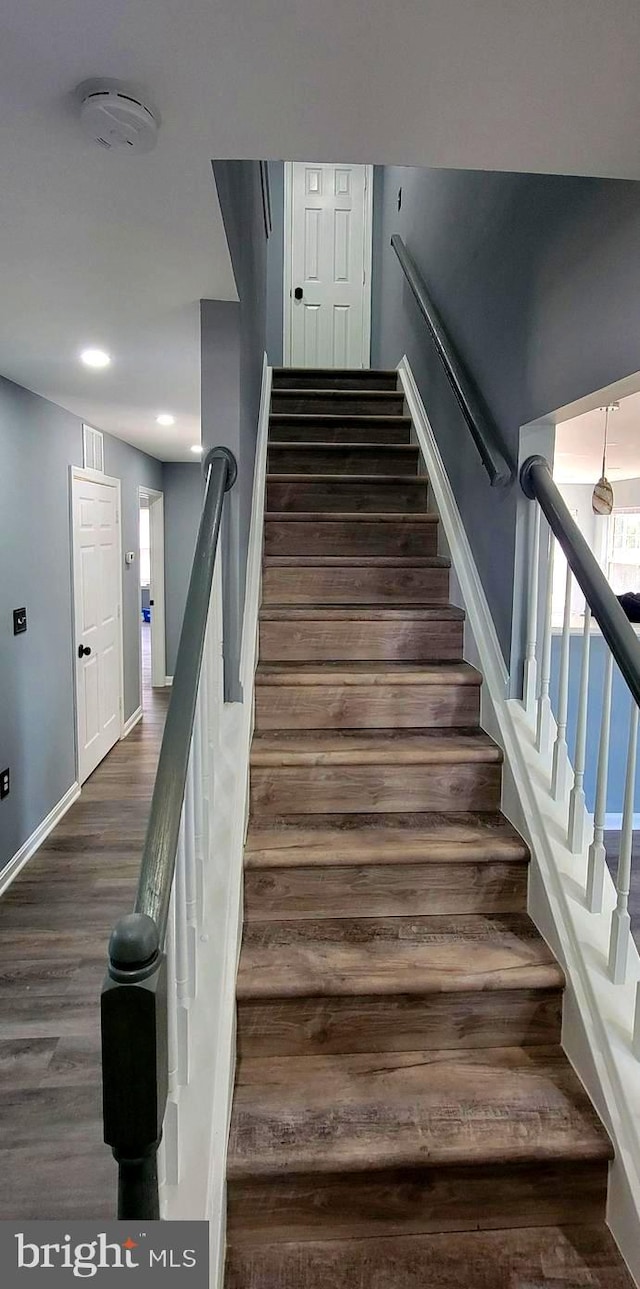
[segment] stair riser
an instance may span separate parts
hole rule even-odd
[[[481,691],[477,685],[384,685],[332,686],[326,685],[274,686],[256,685],[256,730],[286,729],[377,728],[470,727],[478,724]]]
[[[282,413],[312,415],[318,414],[371,416],[375,415],[390,416],[403,415],[404,399],[402,392],[369,393],[365,390],[342,394],[338,390],[334,393],[310,391],[299,396],[282,391],[274,390],[272,395],[271,412],[275,414]]]
[[[519,912],[527,908],[527,866],[520,863],[482,861],[478,863],[378,864],[271,869],[267,871],[244,869],[245,914],[247,921],[348,917],[376,917]]]
[[[260,626],[260,657],[263,662],[290,661],[431,661],[462,659],[464,623],[456,621],[432,622],[404,620],[400,621],[332,621],[308,620],[299,622],[261,621]]]
[[[327,813],[350,812],[356,813],[408,811],[434,811],[498,810],[500,801],[501,769],[499,764],[463,763],[459,764],[361,765],[346,764],[317,766],[253,767],[251,774],[251,809],[257,815]]]
[[[607,1184],[607,1165],[602,1163],[573,1163],[562,1165],[408,1169],[357,1174],[274,1177],[228,1182],[228,1235],[231,1244],[256,1242],[268,1237],[269,1242],[375,1236],[446,1231],[590,1223],[604,1220]]]
[[[337,512],[421,513],[427,509],[427,483],[421,479],[414,483],[408,477],[406,483],[386,480],[382,477],[363,483],[356,479],[301,480],[297,479],[289,481],[267,477],[266,496],[266,508],[271,511],[314,512],[318,511]]]
[[[538,990],[514,990],[420,996],[371,996],[238,1001],[238,1050],[241,1058],[279,1056],[307,1056],[352,1053],[498,1047],[524,1044],[552,1044],[560,1041],[562,995],[558,992]]]
[[[362,566],[342,567],[329,566],[325,567],[265,567],[263,575],[263,605],[355,604],[360,603],[389,605],[446,602],[448,598],[449,571],[445,568],[417,568]]]
[[[371,369],[353,372],[332,372],[328,370],[301,370],[273,371],[273,391],[284,389],[309,389],[313,391],[330,389],[355,390],[382,390],[395,391],[398,386],[398,375],[394,372],[382,372]]]
[[[437,523],[395,523],[376,521],[273,521],[265,523],[265,556],[304,555],[357,556],[432,556],[437,554]]]
[[[270,423],[270,441],[277,442],[354,444],[408,444],[411,440],[410,424],[377,418],[357,420],[349,422],[347,418],[335,423],[332,418],[317,417],[309,421],[299,418],[272,417]]]
[[[384,475],[401,475],[414,476],[418,474],[419,455],[417,449],[400,447],[382,450],[378,447],[347,450],[339,445],[330,449],[314,446],[299,448],[292,446],[278,447],[272,444],[268,451],[267,471],[274,474]]]

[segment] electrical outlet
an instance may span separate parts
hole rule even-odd
[[[13,610],[13,627],[14,635],[17,635],[26,632],[27,628],[27,618],[26,607]]]
[[[1,800],[8,796],[10,791],[10,769],[8,767],[0,773],[0,800]]]

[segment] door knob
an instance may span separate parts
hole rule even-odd
[[[302,300],[303,296],[303,288],[299,286],[294,289],[294,296],[297,301]]]
[[[90,655],[92,651],[90,647],[80,644],[78,648],[78,657],[80,658]]]

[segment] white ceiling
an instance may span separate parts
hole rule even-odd
[[[601,473],[604,429],[604,412],[596,409],[557,425],[554,461],[554,478],[560,482],[587,482],[595,484]],[[620,400],[618,411],[610,412],[609,421],[607,459],[607,477],[611,480],[640,477],[640,392]]]
[[[185,459],[199,432],[198,298],[234,298],[234,284],[209,162],[211,157],[286,157],[640,177],[640,4],[627,0],[401,0],[189,0],[3,0],[0,26],[0,372],[166,459]],[[163,120],[157,150],[148,156],[111,155],[83,141],[68,95],[81,80],[101,75],[140,84],[158,106]],[[113,367],[96,375],[79,368],[76,351],[84,344],[101,345],[114,355]],[[154,421],[161,409],[176,414],[176,427],[160,431]]]

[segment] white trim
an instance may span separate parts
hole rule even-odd
[[[127,737],[142,718],[143,714],[142,706],[139,706],[126,721],[124,725],[120,736],[121,740]]]
[[[622,827],[623,814],[619,813],[606,813],[604,826],[606,831],[620,831]],[[633,821],[632,828],[635,831],[640,829],[640,814],[636,813],[633,816]]]
[[[211,1285],[222,1289],[224,1277],[226,1216],[226,1156],[236,1064],[236,979],[243,927],[242,879],[244,846],[249,810],[249,758],[254,722],[254,678],[258,655],[258,626],[261,592],[266,466],[272,375],[265,353],[264,358],[253,489],[240,670],[243,704],[223,704],[220,737],[220,759],[234,770],[231,792],[221,795],[222,802],[227,805],[227,821],[216,817],[215,828],[221,831],[220,841],[213,835],[212,849],[224,856],[224,868],[227,881],[227,906],[224,926],[221,930],[222,951],[218,958],[223,968],[215,1048],[213,1127],[211,1143],[207,1211],[211,1232]]]
[[[613,985],[602,968],[608,957],[610,916],[617,895],[608,869],[605,875],[604,913],[590,914],[584,899],[587,853],[572,855],[566,843],[566,803],[554,803],[549,792],[549,763],[535,749],[535,731],[518,699],[506,699],[506,670],[486,599],[429,421],[405,356],[398,368],[427,468],[431,488],[450,549],[454,575],[467,616],[464,656],[483,671],[482,726],[504,750],[502,809],[528,843],[531,853],[528,911],[565,969],[567,984],[564,1000],[562,1042],[607,1127],[616,1151],[609,1175],[608,1223],[637,1281],[640,1273],[640,1073],[631,1045],[636,985],[640,978],[640,956],[634,942],[630,947],[627,985]]]
[[[120,731],[118,736],[121,740],[124,722],[124,622],[122,515],[121,479],[92,470],[70,465],[70,486],[69,491],[71,556],[71,608],[72,612],[70,645],[72,650],[74,686],[74,729],[76,768],[76,778],[80,781],[79,762],[78,729],[77,673],[75,663],[75,633],[76,629],[75,608],[75,565],[74,561],[75,539],[73,503],[73,480],[87,480],[116,488],[116,502],[118,545],[118,604],[120,656],[119,676],[120,682],[119,702],[120,722]]]
[[[164,518],[164,492],[144,486],[138,486],[138,510],[142,498],[146,497],[149,502],[150,562],[150,596],[153,600],[153,611],[150,616],[151,638],[152,687],[161,687],[165,684],[166,654],[165,589]],[[142,665],[141,650],[139,644],[140,672],[140,692],[142,695]]]
[[[75,781],[10,860],[0,873],[0,897],[4,894],[22,869],[38,849],[81,794],[79,782]]]
[[[371,360],[373,215],[374,165],[365,165],[365,183],[363,212],[364,226],[363,253],[363,315],[362,338],[362,369],[369,369]],[[284,258],[283,289],[284,293],[283,316],[283,364],[291,367],[291,315],[293,222],[293,162],[284,162]]]
[[[164,679],[164,683],[165,687],[171,687],[173,683],[173,675],[166,675]]]

